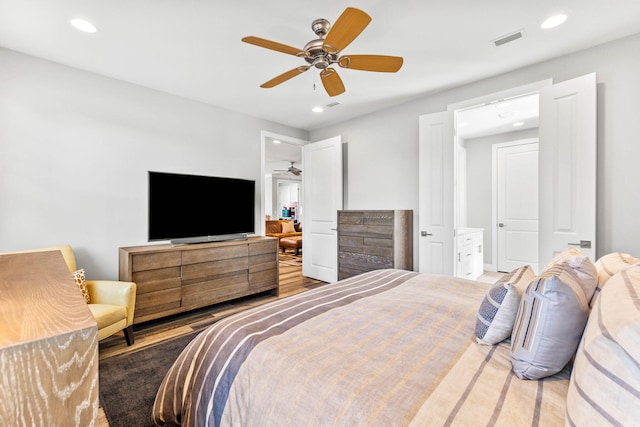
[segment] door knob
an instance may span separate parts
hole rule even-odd
[[[500,228],[505,227],[506,227],[506,224],[502,223],[500,223],[499,222],[498,227],[502,227]]]
[[[421,231],[421,236],[424,237],[428,236],[432,236],[434,234],[429,233],[426,231]]]

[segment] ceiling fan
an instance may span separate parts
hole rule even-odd
[[[287,172],[297,176],[299,176],[302,174],[302,170],[298,169],[299,168],[294,167],[294,161],[290,161],[291,164],[288,169],[274,170],[272,171],[275,172]]]
[[[342,13],[333,26],[325,19],[318,19],[313,22],[311,28],[319,38],[306,43],[304,50],[254,36],[242,37],[243,42],[303,58],[309,65],[300,66],[286,72],[260,85],[264,88],[271,88],[284,82],[314,67],[321,70],[320,75],[322,83],[329,96],[336,96],[345,92],[345,87],[335,68],[330,66],[336,64],[343,68],[367,71],[384,72],[397,72],[403,64],[403,57],[379,55],[339,55],[365,28],[371,20],[370,16],[361,10],[349,7]]]

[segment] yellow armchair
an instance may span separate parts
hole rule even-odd
[[[121,330],[123,331],[128,346],[134,344],[133,322],[136,294],[136,284],[132,282],[101,280],[86,280],[90,298],[88,306],[98,325],[98,339],[101,340],[108,337]],[[71,245],[63,245],[54,247],[35,249],[20,252],[61,251],[70,272],[77,271],[76,261]]]

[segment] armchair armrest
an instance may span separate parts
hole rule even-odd
[[[103,280],[87,280],[86,282],[90,297],[91,303],[102,304],[107,304],[125,306],[127,311],[127,325],[131,325],[133,322],[136,294],[136,283],[130,282]]]

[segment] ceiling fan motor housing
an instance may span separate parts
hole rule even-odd
[[[305,45],[304,49],[308,54],[304,58],[308,63],[319,69],[325,69],[333,63],[337,62],[337,53],[329,53],[324,47],[324,39],[320,38],[311,41]]]

